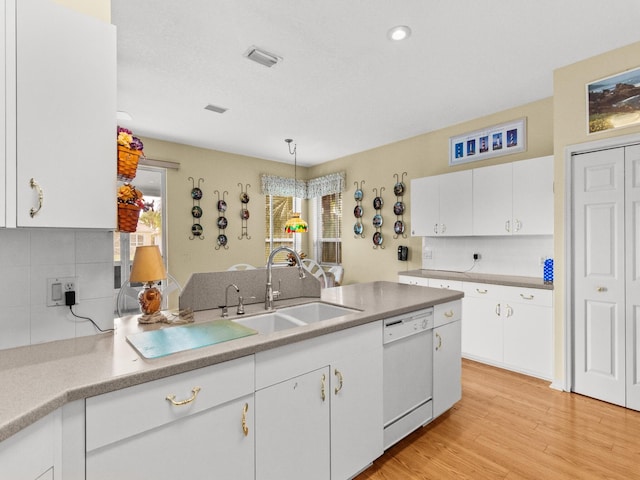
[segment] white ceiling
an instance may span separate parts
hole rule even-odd
[[[555,69],[640,40],[640,2],[636,0],[194,0],[112,0],[112,21],[118,28],[118,110],[129,112],[133,120],[119,122],[139,135],[228,152],[292,163],[284,138],[293,138],[298,146],[298,164],[313,165],[551,96]],[[283,57],[284,61],[270,69],[242,57],[252,44]],[[413,36],[402,42],[391,42],[386,35],[390,26],[409,25]],[[208,103],[230,109],[221,115],[203,109]]]

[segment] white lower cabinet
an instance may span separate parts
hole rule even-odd
[[[162,479],[185,478],[219,478],[254,479],[254,356],[242,358],[86,399],[86,480],[96,480],[122,478],[147,478]]]
[[[379,321],[256,354],[256,480],[315,479],[347,480],[364,469],[383,453],[382,390],[382,326]]]
[[[546,379],[553,379],[553,335],[552,290],[464,282],[465,295],[464,304],[465,313],[462,323],[462,352],[465,357]]]
[[[15,480],[45,480],[62,479],[60,475],[54,476],[55,471],[59,470],[60,430],[60,412],[56,411],[48,415],[14,435],[0,444],[0,479]]]
[[[461,399],[462,392],[461,387],[461,301],[459,300],[435,306],[434,311],[433,354],[433,415],[434,419],[449,409]]]

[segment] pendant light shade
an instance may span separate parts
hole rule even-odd
[[[308,224],[301,218],[301,214],[298,212],[293,212],[291,216],[287,221],[285,225],[285,233],[306,233],[308,230]],[[290,154],[294,155],[294,191],[297,192],[297,146],[298,145],[294,144],[293,152],[290,146],[293,141],[292,139],[285,139],[285,141],[288,145],[289,151]]]

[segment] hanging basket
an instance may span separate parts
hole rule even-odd
[[[137,227],[138,220],[141,209],[136,205],[120,203],[118,205],[118,231],[132,233],[136,231]]]
[[[122,181],[129,181],[135,178],[139,159],[142,152],[141,150],[133,150],[123,146],[118,145],[117,178]]]

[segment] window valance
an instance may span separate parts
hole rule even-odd
[[[261,181],[262,193],[266,195],[289,196],[306,199],[318,197],[344,191],[346,182],[346,176],[345,172],[338,172],[327,175],[306,181],[302,180],[297,180],[297,185],[295,185],[294,179],[285,177],[262,174]]]

